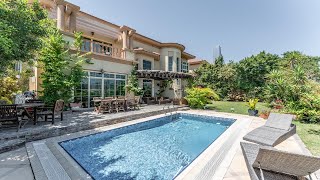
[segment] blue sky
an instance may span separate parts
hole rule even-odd
[[[238,61],[246,57],[264,50],[268,52],[279,54],[291,50],[298,50],[310,55],[320,55],[320,0],[213,0],[138,0],[134,1],[130,0],[67,0],[80,6],[82,11],[86,12],[93,15],[119,25],[127,25],[137,30],[137,32],[162,42],[177,42],[186,45],[186,51],[197,56],[197,58],[212,60],[213,56],[213,49],[218,45],[222,45],[222,54],[226,60],[231,60]]]

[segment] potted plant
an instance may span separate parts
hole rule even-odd
[[[251,116],[257,116],[258,114],[258,110],[256,110],[256,104],[258,103],[259,99],[255,98],[256,99],[249,99],[248,105],[249,109],[248,110],[248,114]]]
[[[259,116],[260,117],[264,119],[267,119],[270,113],[270,111],[268,110],[262,110],[262,111]]]

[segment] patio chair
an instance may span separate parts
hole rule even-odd
[[[114,100],[110,99],[106,99],[108,100],[102,100],[100,104],[100,107],[98,113],[106,113],[104,112],[111,113],[112,111],[112,101]]]
[[[116,109],[117,112],[121,111],[125,111],[125,99],[117,99],[116,102],[117,102],[116,105],[117,106]]]
[[[22,120],[23,119],[19,119],[17,107],[17,105],[0,105],[0,127],[6,126],[8,127],[13,126],[17,126],[17,130],[18,132],[21,126]]]
[[[127,102],[127,108],[130,110],[134,110],[139,109],[139,102],[140,96],[136,96],[136,97],[128,99]]]
[[[249,173],[251,180],[288,180],[307,179],[303,176],[308,176],[311,180],[311,174],[317,171],[320,167],[320,158],[318,157],[309,156],[291,153],[277,150],[272,147],[268,147],[250,143],[240,142],[242,150]]]
[[[95,112],[99,112],[100,103],[102,99],[101,97],[93,97],[93,101],[94,109]]]
[[[52,121],[52,125],[53,123],[54,125],[55,115],[60,113],[61,122],[62,120],[63,122],[63,117],[64,101],[62,100],[58,100],[54,103],[56,104],[52,107],[46,107],[40,108],[40,109],[44,110],[38,113],[37,112],[37,116],[43,117],[43,116],[45,117],[45,121],[47,121],[49,116],[51,116]]]
[[[171,103],[171,99],[170,99],[166,97],[158,97],[157,100],[157,104],[162,105],[160,104],[164,104]]]
[[[134,98],[135,102],[135,106],[137,106],[134,108],[140,109],[141,96],[135,96]]]
[[[293,115],[288,114],[270,113],[270,114],[266,123],[261,127],[255,129],[244,136],[244,140],[268,146],[275,146],[288,138],[296,133],[296,126],[292,124],[291,124],[294,117]]]

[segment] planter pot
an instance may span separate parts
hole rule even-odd
[[[264,119],[267,119],[268,118],[268,114],[260,114],[259,118],[260,117]]]
[[[251,116],[257,116],[258,114],[258,110],[254,110],[248,109],[248,114]]]

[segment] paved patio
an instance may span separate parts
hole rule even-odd
[[[173,106],[169,104],[165,105],[153,105],[143,106],[138,110],[123,112],[107,114],[99,114],[95,112],[91,111],[83,112],[73,112],[75,113],[68,112],[64,113],[64,120],[60,122],[60,116],[55,120],[55,124],[52,125],[50,121],[46,122],[39,119],[39,123],[35,126],[30,120],[18,133],[15,128],[4,128],[0,129],[0,153],[3,152],[20,147],[26,142],[28,142],[42,139],[61,135],[95,128],[132,120],[155,115],[176,110],[183,107],[181,106]]]
[[[21,179],[21,177],[26,180],[30,179],[34,179],[33,174],[31,170],[25,147],[12,151],[6,153],[0,154],[0,179]],[[239,144],[236,144],[236,152],[235,152],[231,162],[226,168],[226,172],[223,177],[224,180],[245,180],[250,179],[242,153],[241,149]],[[300,139],[298,135],[295,135],[275,147],[278,149],[296,153],[310,155],[310,153]],[[248,132],[257,127],[261,126],[266,122],[262,118],[250,117],[252,120],[250,125],[247,129]],[[232,117],[249,117],[242,115],[225,113],[221,113],[210,111],[205,112],[214,115],[222,115]],[[84,118],[88,117],[89,119],[93,113],[81,113],[77,116]],[[316,174],[319,179],[320,176],[319,170]],[[95,121],[95,117],[89,120],[91,121]],[[146,108],[144,111],[148,111]],[[105,116],[104,114],[100,116]],[[76,123],[75,121],[71,123]]]

